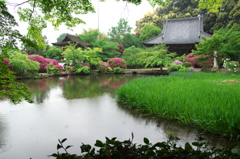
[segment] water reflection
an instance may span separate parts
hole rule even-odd
[[[44,100],[48,99],[49,93],[50,90],[57,87],[61,87],[63,94],[61,95],[67,99],[89,98],[91,98],[103,95],[105,93],[109,93],[112,95],[114,95],[115,90],[130,79],[136,78],[136,76],[128,75],[100,75],[96,76],[92,75],[87,75],[89,76],[67,76],[58,78],[52,77],[54,78],[27,80],[20,81],[26,84],[30,89],[33,94],[33,99],[38,103],[42,103],[45,101]]]

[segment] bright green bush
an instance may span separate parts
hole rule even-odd
[[[36,73],[38,72],[40,63],[36,62],[37,61],[33,61],[29,59],[28,60],[28,55],[20,53],[21,52],[17,52],[17,53],[12,54],[10,58],[10,65],[11,65],[14,72],[18,74],[24,73],[25,72],[32,73]]]
[[[193,65],[189,62],[185,62],[181,65],[184,66],[187,68],[191,67]]]

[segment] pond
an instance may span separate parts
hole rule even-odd
[[[134,143],[143,143],[143,138],[146,137],[153,143],[160,142],[168,140],[168,133],[175,133],[180,139],[177,143],[182,145],[186,142],[191,142],[196,141],[198,134],[199,134],[209,141],[219,145],[223,145],[232,143],[225,139],[221,139],[217,136],[202,133],[202,131],[191,127],[185,126],[176,121],[161,119],[155,117],[147,116],[136,109],[128,109],[116,101],[115,96],[116,89],[120,86],[136,78],[144,77],[140,75],[88,75],[86,76],[76,76],[54,77],[43,79],[30,79],[22,81],[29,87],[33,95],[35,103],[31,104],[24,101],[17,105],[13,105],[6,100],[0,102],[0,158],[9,159],[45,159],[51,154],[57,152],[56,147],[59,139],[67,138],[66,145],[74,145],[69,150],[70,153],[75,153],[79,154],[80,150],[79,146],[83,143],[93,145],[97,139],[105,142],[105,137],[117,137],[117,139],[122,141],[131,138],[131,133],[134,134]]]

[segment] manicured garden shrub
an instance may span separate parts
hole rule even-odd
[[[120,58],[110,58],[107,62],[111,68],[119,67],[124,69],[127,68],[126,63],[126,61]]]
[[[184,66],[187,68],[191,67],[193,65],[189,62],[185,62],[181,65]]]
[[[180,71],[184,72],[188,71],[188,68],[184,66],[183,67],[183,62],[179,60],[175,60],[177,61],[172,62],[170,66],[168,67],[168,71],[171,71],[169,72],[174,71]]]
[[[211,67],[213,64],[213,58],[209,58],[209,55],[195,55],[192,53],[188,53],[190,54],[186,55],[186,59],[183,60],[183,62],[189,62],[191,63],[193,67]]]
[[[39,63],[35,61],[29,59],[28,56],[28,55],[20,53],[21,52],[16,52],[18,53],[11,54],[10,57],[10,64],[12,67],[12,69],[15,73],[20,74],[31,73],[33,74],[38,72],[39,68]]]
[[[29,55],[28,57],[29,59],[40,63],[40,67],[39,65],[40,69],[39,72],[46,72],[46,67],[48,64],[47,60],[43,57],[38,55]]]
[[[41,56],[37,55],[31,55],[27,57],[32,60],[40,63],[40,66],[39,70],[40,68],[39,72],[47,72],[47,68],[48,69],[56,70],[56,71],[53,72],[57,72],[63,71],[63,66],[59,65],[58,61],[53,59],[47,59]],[[58,69],[58,71],[57,71],[56,69]],[[48,68],[46,67],[49,66]]]
[[[106,73],[110,71],[112,71],[112,69],[107,62],[103,62],[99,63],[99,65],[97,67],[97,71],[101,73]]]

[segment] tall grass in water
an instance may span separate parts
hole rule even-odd
[[[200,126],[200,127],[213,133],[219,134],[223,136],[234,137],[240,137],[240,76],[228,74],[208,73],[183,73],[177,72],[169,76],[138,78],[120,87],[117,92],[117,97],[119,101],[125,102],[130,105],[147,111],[154,114],[158,114],[166,118],[177,119],[186,124],[191,124]]]

